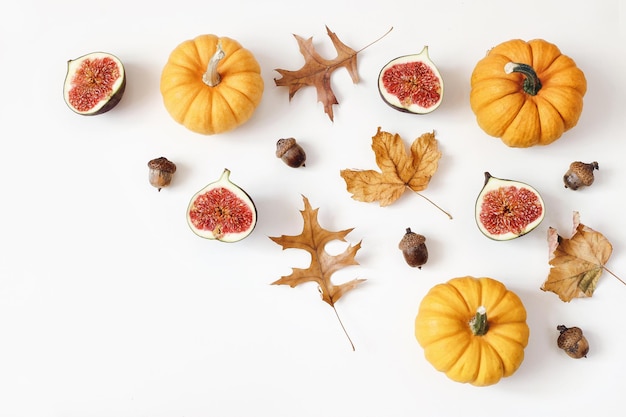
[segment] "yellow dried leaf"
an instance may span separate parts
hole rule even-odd
[[[335,303],[347,292],[355,288],[366,279],[354,279],[338,285],[334,284],[331,279],[333,274],[340,269],[353,265],[358,265],[355,256],[361,245],[361,241],[355,245],[350,245],[341,253],[334,255],[329,254],[325,248],[328,243],[336,240],[346,242],[345,237],[353,230],[352,228],[334,232],[322,228],[318,221],[318,209],[312,209],[308,199],[303,196],[304,208],[301,212],[304,222],[302,233],[293,236],[285,235],[278,237],[270,237],[271,240],[280,245],[285,249],[293,248],[307,251],[310,255],[311,259],[309,267],[305,269],[299,268],[292,268],[292,273],[279,279],[271,284],[276,285],[288,285],[292,287],[308,282],[316,282],[323,301],[335,309]]]
[[[372,149],[375,154],[376,162],[381,171],[369,170],[357,170],[343,169],[340,173],[347,185],[347,189],[355,200],[366,202],[378,201],[381,206],[387,206],[393,203],[403,194],[407,187],[416,192],[425,190],[438,167],[438,162],[442,155],[438,148],[438,144],[434,133],[424,133],[412,143],[408,152],[403,140],[400,135],[382,131],[379,126],[376,135],[372,137]]]
[[[548,239],[550,254],[549,262],[551,266],[548,277],[541,287],[542,291],[551,291],[558,295],[562,301],[568,302],[575,298],[591,297],[596,288],[599,279],[612,252],[612,245],[602,234],[580,223],[580,217],[578,212],[574,212],[573,221],[573,233],[571,238],[565,238],[559,235],[553,227],[548,229]]]

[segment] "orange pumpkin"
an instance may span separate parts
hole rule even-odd
[[[259,64],[251,52],[244,48],[235,40],[214,35],[201,35],[194,39],[183,42],[173,50],[161,74],[160,89],[165,107],[174,120],[195,132],[210,135],[229,131],[243,124],[250,118],[261,101],[264,85]]]
[[[433,287],[422,300],[415,321],[415,337],[423,348],[426,359],[439,371],[443,372],[454,381],[481,386],[496,384],[501,378],[512,375],[522,363],[529,336],[526,311],[519,297],[497,280],[485,277],[479,278],[467,276],[453,279]]]
[[[586,93],[587,85],[585,76],[570,57],[562,54],[557,46],[544,40],[538,39],[527,42],[517,39],[505,42],[491,49],[485,57],[478,62],[471,76],[470,104],[479,125],[487,134],[500,138],[507,145],[513,147],[526,147],[549,144],[561,137],[563,133],[576,125],[583,109],[583,97]]]

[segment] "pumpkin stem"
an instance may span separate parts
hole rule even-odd
[[[475,315],[472,319],[471,319],[469,323],[472,333],[476,336],[481,336],[487,333],[488,327],[488,323],[487,319],[486,310],[484,306],[479,306]]]
[[[504,70],[506,74],[510,74],[514,72],[518,72],[522,74],[526,77],[523,84],[523,90],[528,94],[533,96],[537,94],[542,87],[540,80],[533,68],[529,65],[521,63],[510,62],[505,65]]]
[[[217,46],[217,50],[211,58],[208,64],[207,71],[203,75],[202,79],[204,83],[211,87],[214,87],[220,83],[221,77],[217,70],[218,63],[226,56],[222,48],[220,43],[218,42]]]

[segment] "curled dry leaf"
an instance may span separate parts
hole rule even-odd
[[[301,212],[304,222],[302,233],[293,236],[283,235],[279,237],[270,237],[271,240],[280,245],[285,249],[293,248],[307,251],[311,257],[311,261],[309,267],[305,269],[299,268],[292,268],[292,274],[284,276],[271,284],[276,285],[288,285],[292,288],[307,282],[316,282],[323,301],[327,303],[336,311],[335,304],[345,293],[355,288],[366,279],[356,279],[337,285],[331,281],[332,275],[339,269],[353,265],[358,265],[355,256],[361,245],[361,241],[355,245],[349,245],[343,252],[336,255],[330,254],[324,249],[329,242],[336,240],[346,242],[345,237],[353,230],[352,228],[334,232],[325,229],[320,226],[317,217],[319,209],[312,209],[308,199],[303,196],[304,208]],[[350,340],[353,350],[354,346]]]
[[[337,52],[337,57],[333,59],[325,59],[318,53],[313,45],[312,37],[305,39],[295,34],[299,49],[305,60],[303,67],[296,71],[280,69],[275,70],[283,77],[274,80],[276,85],[289,87],[289,100],[291,100],[297,91],[304,86],[312,86],[316,88],[318,101],[323,103],[325,112],[333,122],[334,118],[332,106],[339,103],[331,87],[331,75],[337,69],[342,67],[347,70],[355,84],[359,82],[359,78],[357,70],[357,56],[364,48],[358,51],[354,50],[343,43],[336,34],[326,27],[327,32]]]
[[[544,291],[551,291],[558,295],[562,301],[568,302],[575,298],[591,297],[596,288],[598,281],[604,270],[615,276],[612,272],[606,269],[605,265],[612,253],[612,245],[604,235],[580,223],[580,216],[578,212],[574,212],[573,219],[573,232],[571,238],[565,238],[559,235],[555,229],[550,227],[548,231],[548,240],[550,255],[549,262],[551,266],[548,277],[540,288]]]
[[[371,202],[378,201],[381,206],[388,206],[397,200],[404,192],[408,188],[418,193],[426,189],[431,179],[438,167],[438,162],[442,155],[438,148],[434,132],[421,134],[412,144],[408,153],[403,140],[399,135],[383,131],[379,127],[375,136],[372,137],[372,149],[375,153],[376,163],[382,171],[346,169],[341,170],[340,174],[346,183],[347,189],[352,195],[353,199],[364,202]],[[452,218],[450,214],[442,210],[448,217]]]

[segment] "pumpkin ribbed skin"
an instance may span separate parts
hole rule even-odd
[[[426,359],[439,371],[443,372],[454,381],[481,386],[496,384],[501,378],[512,375],[520,366],[524,357],[524,350],[528,343],[529,329],[526,323],[526,311],[519,297],[508,289],[500,282],[491,278],[476,278],[468,276],[451,279],[445,283],[434,286],[422,300],[415,322],[415,337],[423,348]],[[481,305],[485,309],[488,327],[484,335],[474,335],[469,324]]]
[[[260,66],[251,52],[244,48],[236,41],[230,38],[211,35],[200,35],[194,39],[185,41],[172,51],[161,75],[160,89],[165,107],[174,120],[195,132],[210,135],[229,131],[244,123],[251,117],[261,100],[264,87]],[[206,72],[210,60],[217,50],[218,42],[226,56],[218,63],[217,70],[222,80],[215,86],[209,86],[203,82],[203,76]]]
[[[549,144],[561,137],[563,133],[576,125],[583,109],[583,97],[586,93],[587,85],[584,74],[570,57],[563,55],[557,46],[544,40],[538,39],[527,42],[517,39],[505,42],[491,49],[485,57],[478,62],[471,76],[470,104],[479,125],[487,134],[500,138],[507,145],[513,147],[526,147]],[[528,65],[534,70],[542,86],[534,96],[523,90],[526,76],[518,72],[507,73],[504,66],[511,62]]]

